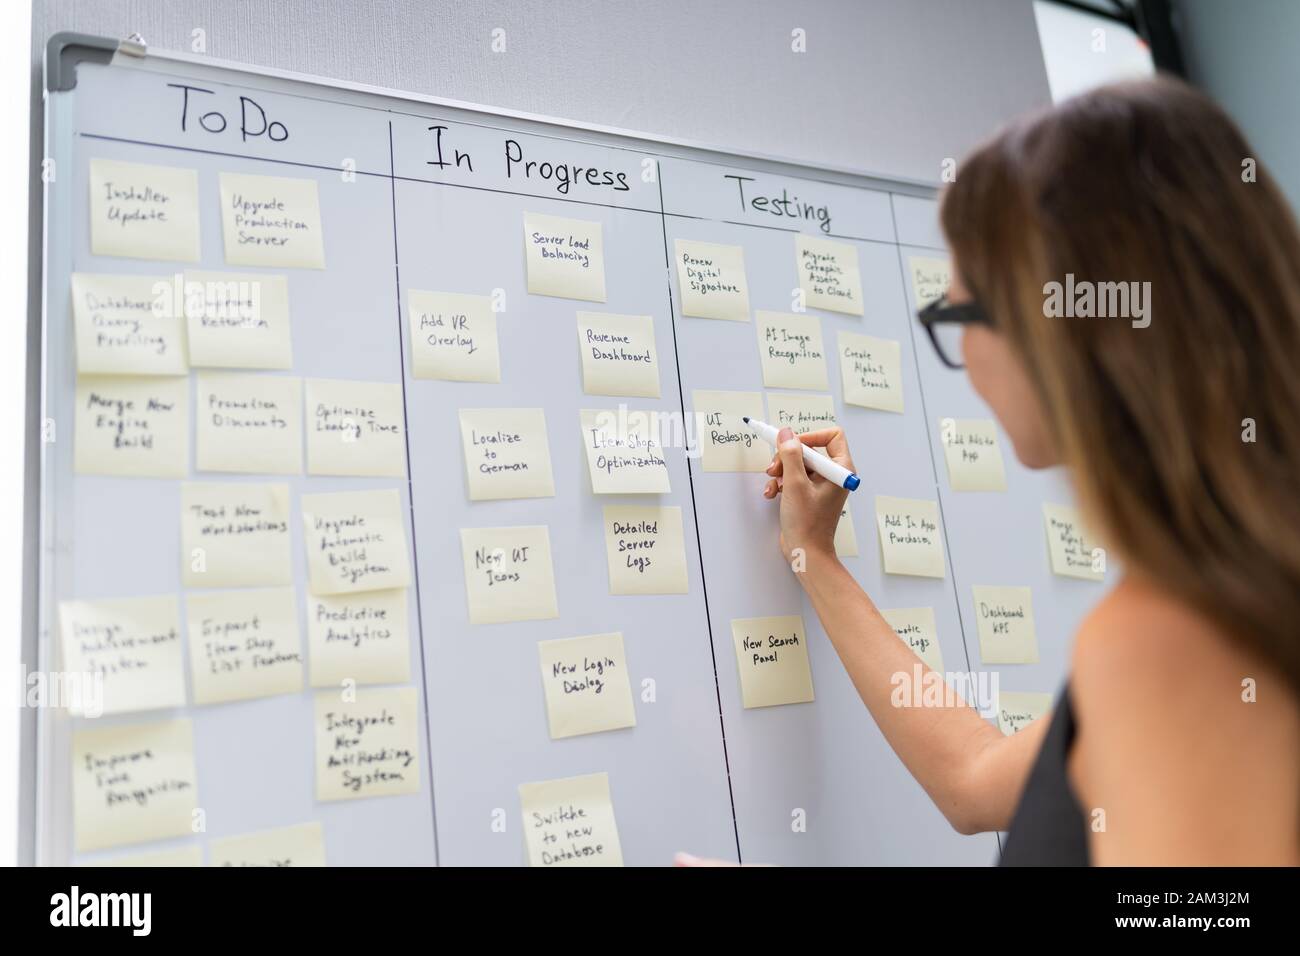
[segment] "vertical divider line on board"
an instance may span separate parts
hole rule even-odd
[[[947,566],[951,574],[953,591],[967,672],[971,672],[970,656],[961,609],[961,603],[948,533],[948,526],[943,507],[943,499],[940,493],[939,471],[933,446],[930,439],[930,421],[921,373],[915,328],[917,322],[909,316],[907,326],[911,343],[918,390],[921,399],[925,444],[931,460],[933,485],[936,503],[939,511]],[[891,192],[889,197],[894,243],[898,260],[904,295],[904,302],[907,303],[907,291],[909,280],[899,237],[894,201],[895,194]]]
[[[440,865],[436,804],[433,774],[433,753],[434,739],[424,638],[418,551],[416,537],[414,495],[410,448],[410,420],[406,386],[405,331],[402,314],[399,243],[398,239],[395,168],[392,123],[390,118],[388,124],[389,174],[394,262],[394,281],[400,366],[399,375],[402,391],[407,480],[409,526],[411,535],[412,569],[413,584],[417,608],[417,627],[420,656],[420,674],[428,753],[427,773],[430,789],[429,797],[433,831],[434,865]]]
[[[709,605],[702,544],[700,536],[698,508],[696,502],[692,467],[689,455],[684,455],[687,467],[693,520],[711,654],[722,746],[738,863],[743,863],[725,729],[711,616]],[[677,338],[674,303],[671,280],[672,258],[669,253],[662,185],[662,165],[656,156],[655,164],[665,259],[665,277],[674,350],[674,360],[682,419],[682,436],[688,447],[690,442]]]

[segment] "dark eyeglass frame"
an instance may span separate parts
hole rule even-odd
[[[991,321],[980,305],[973,301],[957,304],[949,303],[946,294],[932,301],[917,312],[917,318],[927,332],[936,353],[945,366],[952,369],[964,369],[964,363],[952,361],[945,353],[934,330],[936,325],[945,324],[969,325],[976,324],[991,326]]]

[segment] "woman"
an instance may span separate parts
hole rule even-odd
[[[1066,466],[1086,521],[1124,566],[1123,578],[1084,620],[1075,636],[1069,678],[1053,712],[1007,738],[969,707],[891,707],[891,674],[911,671],[918,661],[835,557],[833,535],[846,492],[803,468],[797,438],[786,429],[763,494],[780,500],[780,548],[805,554],[807,572],[797,575],[859,693],[891,745],[955,828],[962,833],[1009,830],[1003,864],[1300,865],[1300,235],[1280,193],[1231,121],[1204,96],[1172,80],[1106,87],[1012,126],[968,157],[942,199],[941,219],[954,266],[949,295],[922,315],[939,349],[955,329],[970,381],[996,415],[1026,467]],[[1050,282],[1065,283],[1068,273],[1080,282],[1150,282],[1145,319],[1061,317],[1045,306]],[[844,433],[830,429],[797,437],[853,469]]]

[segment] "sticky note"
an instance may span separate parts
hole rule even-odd
[[[189,469],[189,381],[184,377],[77,376],[74,422],[74,470],[79,474],[172,478],[186,477]]]
[[[185,332],[181,314],[173,309],[172,284],[166,277],[75,273],[70,278],[78,372],[82,374],[124,375],[184,375],[187,371]]]
[[[358,689],[347,700],[340,691],[322,691],[315,696],[316,798],[320,802],[418,793],[420,789],[420,713],[417,692],[414,687],[382,688],[367,687]]]
[[[575,866],[623,866],[623,861],[606,772],[521,785],[519,789],[527,854],[530,867]]]
[[[190,363],[197,367],[264,369],[288,369],[293,367],[292,339],[287,278],[283,275],[229,272],[203,272],[190,270],[184,274],[184,312],[187,324]]]
[[[396,489],[377,490],[303,495],[301,500],[311,593],[317,595],[341,594],[407,587],[411,580],[405,533],[406,514],[400,494]]]
[[[549,728],[552,740],[634,726],[636,722],[622,633],[611,633],[539,642],[538,647]]]
[[[902,640],[932,670],[940,674],[944,672],[941,648],[938,639],[934,611],[933,607],[919,607],[887,610],[881,610],[881,614]]]
[[[763,420],[763,394],[756,392],[694,390],[692,397],[695,434],[705,472],[763,472],[772,460],[774,450],[756,435],[741,419],[746,416]]]
[[[1105,576],[1105,553],[1084,527],[1078,511],[1074,507],[1044,503],[1043,510],[1051,567],[1053,574],[1101,582]]]
[[[382,477],[406,477],[406,444],[404,400],[400,384],[310,378],[305,380],[307,474]]]
[[[837,525],[833,543],[836,555],[842,557],[853,557],[859,554],[855,528],[847,501],[841,511],[840,519]]]
[[[411,338],[412,374],[414,378],[469,382],[500,383],[500,366],[497,319],[488,296],[411,290],[408,296],[408,316]]]
[[[604,507],[603,517],[610,587],[610,593],[618,595],[679,594],[688,592],[688,583],[681,507],[627,505]]]
[[[200,257],[199,195],[197,170],[186,168],[129,163],[94,157],[89,165],[91,252],[96,255],[190,262],[197,262]]]
[[[917,310],[946,294],[950,283],[950,264],[947,260],[923,257],[909,257],[909,262],[914,300]]]
[[[944,549],[937,502],[929,500],[908,499],[877,495],[875,501],[879,538],[885,573],[942,578],[945,574]]]
[[[296,474],[302,471],[302,420],[301,381],[298,377],[217,372],[197,374],[196,379],[196,468],[201,471],[279,474]]]
[[[479,408],[460,410],[459,415],[470,500],[475,500],[550,497],[555,494],[544,411],[539,408]]]
[[[410,649],[407,589],[392,589],[347,595],[307,595],[307,626],[309,647],[310,681],[312,687],[338,687],[346,680],[361,684],[404,683],[410,678]]]
[[[813,701],[814,697],[804,626],[800,615],[732,620],[733,641],[740,675],[743,704],[745,709]]]
[[[525,212],[524,221],[525,254],[527,270],[527,288],[529,293],[599,302],[606,301],[601,222],[563,218]]]
[[[92,867],[122,867],[161,868],[198,867],[202,866],[202,850],[198,845],[192,845],[171,849],[120,855],[104,859],[97,859],[80,865]]]
[[[765,420],[777,428],[790,427],[797,435],[836,426],[837,422],[832,396],[827,395],[769,392],[767,396],[768,416]],[[834,542],[836,554],[842,557],[857,556],[859,552],[852,517],[846,500],[836,532]]]
[[[581,439],[585,450],[593,494],[665,494],[671,491],[668,469],[659,429],[658,413],[630,410],[622,407],[616,410],[581,410],[579,414]]]
[[[157,722],[90,727],[73,732],[71,764],[76,851],[80,852],[192,834],[193,812],[199,805],[194,759],[192,726],[189,718]]]
[[[987,664],[1038,663],[1038,656],[1030,587],[976,586],[973,589],[981,662]]]
[[[998,691],[998,726],[1003,734],[1009,736],[1018,732],[1031,722],[1049,712],[1052,705],[1052,696],[1046,693]]]
[[[819,318],[813,315],[759,311],[756,315],[756,327],[764,386],[779,388],[798,388],[824,390],[828,388],[826,363]]]
[[[686,316],[737,321],[749,321],[749,300],[743,253],[743,247],[677,239],[674,246],[682,313]]]
[[[900,413],[904,412],[901,366],[901,350],[898,341],[842,332],[838,336],[843,396],[845,403],[857,406]]]
[[[851,244],[797,234],[795,241],[799,286],[803,293],[805,304],[809,307],[853,315],[863,315],[863,300],[857,250]]]
[[[215,867],[325,867],[326,863],[322,827],[317,821],[298,825],[211,840],[209,844],[211,859],[209,865]]]
[[[192,687],[196,704],[202,705],[296,693],[303,688],[303,662],[294,587],[264,589],[197,593],[186,595],[187,629],[189,638]]]
[[[224,173],[219,174],[226,264],[235,266],[282,267],[325,269],[324,250],[317,182],[309,179]]]
[[[77,600],[60,602],[59,612],[62,640],[62,670],[77,678],[68,710],[74,715],[92,717],[108,714],[185,706],[186,696],[182,658],[178,601],[174,595],[91,601]]]
[[[620,315],[579,311],[577,315],[578,344],[582,364],[584,389],[587,394],[636,397],[660,397],[659,368],[655,343],[653,318],[649,316]]]
[[[996,426],[992,419],[958,419],[946,418],[940,420],[939,427],[952,491],[1006,491],[1006,480]]]
[[[768,418],[764,419],[776,428],[789,427],[797,434],[816,431],[835,426],[837,422],[833,401],[831,395],[769,392],[767,396]]]
[[[285,585],[292,582],[289,489],[288,484],[186,482],[181,485],[181,567],[183,584],[192,588],[240,587]]]
[[[462,551],[470,622],[474,624],[482,624],[551,619],[558,617],[558,611],[548,530],[546,526],[522,526],[461,529]]]

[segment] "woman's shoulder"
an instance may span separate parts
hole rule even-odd
[[[1151,585],[1127,579],[1106,596],[1080,626],[1072,658],[1071,697],[1077,723],[1074,784],[1091,806],[1123,805],[1142,833],[1113,828],[1125,838],[1107,842],[1109,863],[1157,859],[1204,862],[1279,860],[1293,864],[1297,859],[1296,825],[1300,786],[1295,754],[1300,753],[1300,708],[1286,680],[1204,616]],[[1176,842],[1181,848],[1173,858],[1164,856]]]

